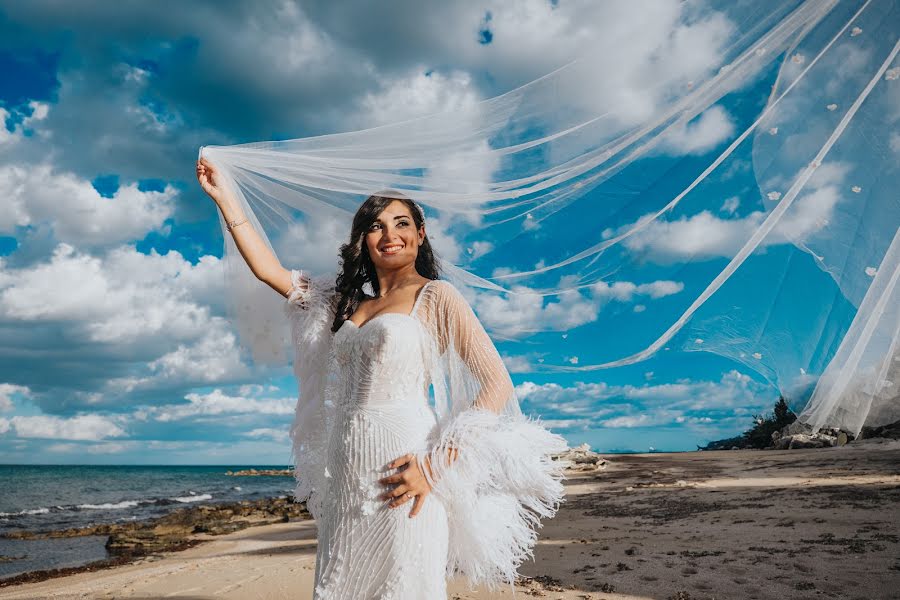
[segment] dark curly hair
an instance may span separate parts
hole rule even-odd
[[[359,207],[353,218],[349,242],[340,247],[341,269],[335,281],[335,294],[332,300],[335,315],[331,330],[335,333],[340,327],[355,311],[358,305],[367,297],[362,288],[366,283],[370,284],[376,296],[379,291],[379,285],[374,264],[370,257],[364,237],[383,210],[393,201],[403,202],[408,208],[418,231],[424,225],[424,216],[414,202],[397,191],[391,190],[383,190],[367,198]],[[415,264],[416,271],[422,276],[429,279],[438,279],[440,275],[435,255],[427,235],[419,248]]]

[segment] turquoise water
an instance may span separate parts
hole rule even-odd
[[[250,468],[283,470],[284,466],[104,466],[0,465],[0,535],[16,530],[49,531],[96,524],[149,519],[185,506],[256,499],[289,495],[292,490],[293,478],[268,476],[234,477],[224,473]],[[22,541],[0,538],[0,555],[16,559],[0,562],[0,578],[34,570],[78,565],[108,557],[103,547],[105,536],[91,536],[80,538]]]

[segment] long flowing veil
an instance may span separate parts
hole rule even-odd
[[[900,222],[900,66],[900,6],[893,0],[781,0],[762,2],[688,2],[642,53],[621,55],[615,23],[609,23],[609,35],[586,41],[574,60],[530,83],[484,101],[463,103],[443,112],[365,130],[306,138],[201,148],[201,153],[221,170],[249,217],[285,265],[323,274],[337,270],[337,249],[361,200],[377,190],[393,187],[425,206],[428,232],[442,260],[443,273],[469,297],[491,335],[530,361],[529,371],[584,372],[632,364],[672,349],[713,352],[740,362],[772,381],[811,424],[851,429],[899,419],[897,338],[900,322],[898,226]],[[225,233],[231,309],[242,339],[258,361],[281,363],[285,360],[281,300],[254,278]],[[563,336],[581,349],[577,357],[541,355],[542,342]]]

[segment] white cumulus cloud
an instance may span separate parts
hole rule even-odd
[[[22,365],[35,361],[25,372],[67,369],[80,365],[65,383],[69,393],[83,404],[95,405],[110,402],[131,392],[238,381],[248,376],[251,370],[242,358],[234,332],[222,313],[223,279],[219,259],[207,256],[192,265],[177,252],[143,254],[130,247],[118,247],[99,255],[88,254],[61,243],[47,260],[23,268],[9,268],[0,260],[0,320],[7,322],[7,335],[14,337],[39,328],[54,331],[59,339],[79,341],[79,352],[73,356],[69,351],[33,358],[12,353]],[[10,379],[14,371],[2,371],[2,376],[14,383],[47,393],[47,381]],[[14,339],[0,336],[0,343],[15,348]],[[51,404],[65,400],[51,396],[44,399]]]
[[[605,427],[609,428],[649,427],[676,423],[701,424],[763,410],[773,403],[774,391],[770,386],[736,370],[724,372],[718,381],[685,379],[667,383],[635,385],[611,385],[601,382],[577,382],[569,386],[552,383],[537,384],[533,382],[524,382],[516,387],[517,396],[527,406],[540,412],[546,419],[577,419],[577,428]]]
[[[573,290],[559,294],[556,301],[545,302],[544,297],[530,292],[524,285],[511,288],[514,293],[505,297],[485,294],[476,296],[473,302],[476,311],[488,330],[504,336],[517,337],[529,332],[542,331],[564,331],[595,321],[603,307],[610,302],[630,302],[639,297],[657,299],[681,292],[684,283],[666,280],[660,280],[643,284],[621,281],[612,283],[600,282],[589,287],[586,293]]]
[[[677,154],[694,155],[706,153],[733,136],[735,129],[734,123],[725,109],[719,106],[712,106],[693,121],[671,130],[664,136],[661,147],[666,151]]]
[[[30,392],[29,388],[25,386],[2,383],[0,386],[0,412],[6,412],[10,411],[14,408],[13,395],[20,395],[27,396]]]
[[[58,173],[48,163],[28,166],[6,165],[0,167],[0,194],[12,209],[0,212],[0,233],[13,234],[16,226],[50,224],[57,240],[71,243],[81,247],[110,245],[141,238],[148,232],[160,228],[165,220],[173,214],[176,189],[169,185],[161,192],[139,190],[137,184],[121,186],[112,198],[103,198],[90,182],[70,173]]]
[[[69,440],[94,441],[123,436],[127,435],[126,431],[121,427],[117,419],[92,413],[68,418],[47,415],[29,416],[16,416],[8,419],[10,429],[14,429],[18,437]]]
[[[205,394],[195,393],[187,394],[185,398],[188,402],[184,404],[171,404],[143,408],[140,412],[140,418],[144,419],[151,418],[158,421],[166,422],[201,416],[237,414],[280,415],[293,414],[296,402],[296,398],[250,398],[242,396],[231,396],[217,389]]]

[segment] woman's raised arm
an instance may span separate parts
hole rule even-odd
[[[292,287],[291,272],[283,267],[278,259],[265,243],[261,237],[248,221],[240,205],[224,184],[213,164],[203,157],[197,161],[197,178],[203,190],[216,204],[229,227],[237,248],[255,276],[281,294],[287,297]]]

